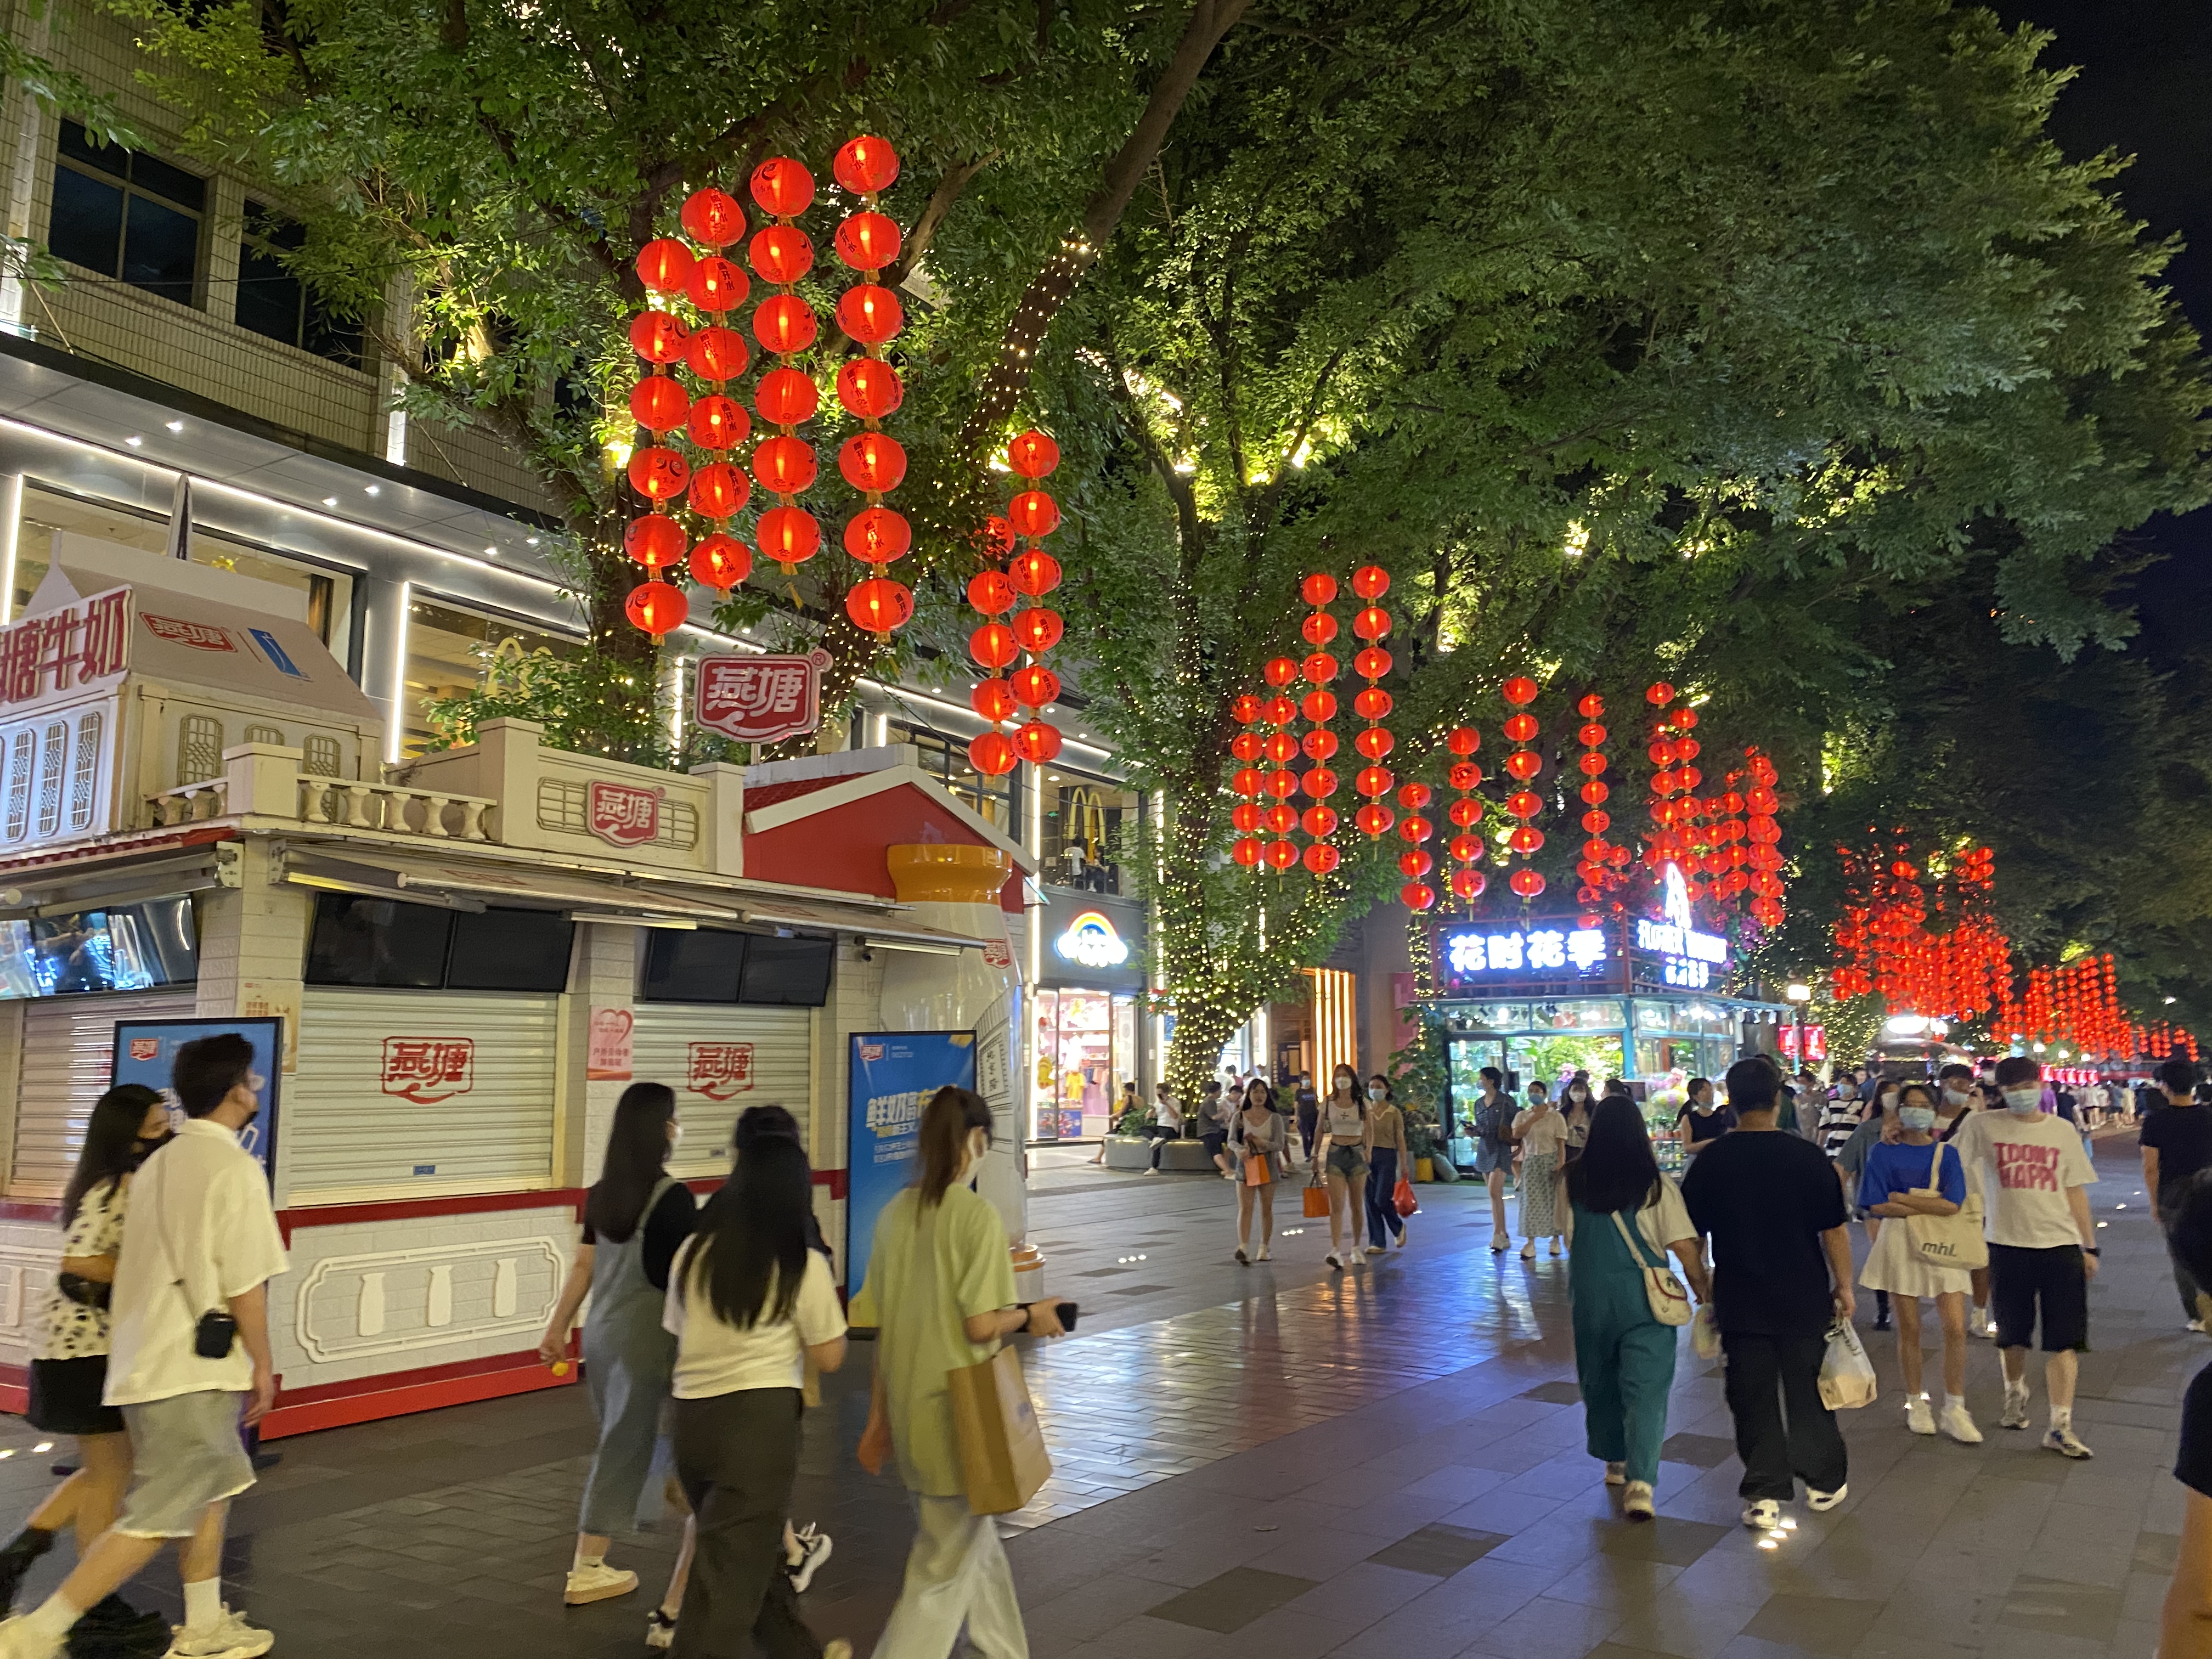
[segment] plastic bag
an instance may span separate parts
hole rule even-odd
[[[1393,1206],[1400,1218],[1408,1218],[1417,1212],[1419,1206],[1411,1181],[1401,1176],[1395,1184],[1393,1193]]]
[[[1700,1358],[1711,1360],[1721,1353],[1721,1340],[1712,1304],[1706,1303],[1698,1306],[1692,1320],[1692,1335],[1694,1352]]]
[[[1823,1404],[1832,1410],[1861,1408],[1874,1402],[1878,1395],[1877,1376],[1850,1322],[1841,1320],[1831,1328],[1819,1377],[1819,1388]]]

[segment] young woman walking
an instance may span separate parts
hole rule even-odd
[[[1932,1436],[1938,1429],[1961,1443],[1979,1443],[1984,1438],[1967,1408],[1964,1396],[1966,1354],[1966,1306],[1971,1278],[1967,1270],[1931,1264],[1913,1248],[1906,1221],[1911,1215],[1954,1215],[1966,1199],[1966,1178],[1957,1149],[1934,1138],[1937,1115],[1936,1092],[1923,1083],[1905,1084],[1896,1095],[1897,1140],[1874,1143],[1868,1150],[1856,1200],[1874,1231],[1873,1244],[1859,1280],[1863,1286],[1889,1292],[1910,1431]],[[1942,1334],[1945,1401],[1939,1419],[1922,1389],[1920,1302],[1933,1298]]]
[[[1701,1076],[1690,1079],[1686,1087],[1686,1098],[1676,1118],[1676,1131],[1686,1153],[1694,1155],[1724,1134],[1732,1125],[1732,1116],[1726,1109],[1715,1104],[1711,1081]]]
[[[1231,1127],[1231,1149],[1237,1159],[1237,1247],[1235,1257],[1240,1264],[1268,1260],[1273,1228],[1272,1200],[1275,1162],[1287,1150],[1286,1119],[1274,1109],[1272,1089],[1263,1079],[1253,1078]],[[1249,1254],[1252,1217],[1255,1199],[1261,1218],[1261,1234],[1255,1254]]]
[[[1521,1151],[1521,1163],[1516,1182],[1523,1246],[1519,1255],[1523,1261],[1534,1259],[1536,1239],[1549,1238],[1549,1254],[1555,1258],[1560,1254],[1559,1170],[1568,1131],[1561,1115],[1548,1100],[1537,1097],[1515,1120],[1511,1133]]]
[[[131,1173],[171,1135],[168,1115],[157,1092],[139,1085],[123,1085],[106,1091],[93,1109],[77,1164],[62,1200],[62,1261],[37,1327],[30,1368],[27,1422],[44,1433],[72,1436],[77,1443],[77,1470],[52,1492],[0,1553],[0,1616],[10,1604],[23,1577],[64,1527],[73,1531],[80,1557],[116,1517],[131,1472],[131,1446],[122,1411],[101,1403],[110,1349],[109,1297],[125,1229]],[[72,1648],[161,1649],[167,1626],[157,1613],[142,1613],[112,1594],[87,1611],[72,1637]]]
[[[1406,1219],[1399,1215],[1395,1200],[1395,1187],[1401,1173],[1412,1173],[1402,1111],[1395,1103],[1391,1085],[1382,1073],[1371,1075],[1367,1085],[1371,1144],[1371,1160],[1364,1196],[1370,1251],[1385,1251],[1394,1237],[1398,1249],[1405,1249],[1409,1237]]]
[[[692,1231],[697,1209],[690,1189],[666,1175],[665,1161],[681,1137],[672,1091],[664,1085],[641,1081],[628,1087],[617,1103],[600,1178],[586,1194],[581,1243],[540,1346],[540,1358],[550,1364],[564,1358],[570,1329],[586,1292],[592,1301],[581,1341],[586,1384],[600,1434],[585,1492],[574,1561],[563,1589],[567,1605],[583,1605],[627,1594],[637,1588],[636,1573],[608,1565],[605,1559],[615,1533],[629,1530],[655,1458],[662,1409],[668,1398],[677,1341],[662,1326],[664,1295],[675,1253]],[[661,1611],[682,1601],[681,1560]]]
[[[865,1285],[849,1310],[853,1323],[880,1330],[869,1415],[858,1451],[863,1467],[876,1474],[895,1455],[900,1478],[915,1499],[919,1526],[897,1601],[875,1650],[888,1659],[948,1659],[964,1625],[969,1646],[983,1659],[1027,1659],[1027,1642],[1011,1569],[992,1516],[970,1514],[945,1374],[988,1361],[1017,1330],[1043,1337],[1061,1334],[1053,1304],[1018,1308],[1006,1235],[996,1211],[965,1184],[990,1146],[991,1109],[971,1091],[947,1086],[931,1098],[919,1122],[920,1179],[886,1204],[876,1224]]]
[[[675,1659],[709,1659],[757,1650],[767,1659],[848,1659],[852,1644],[842,1638],[823,1648],[800,1618],[787,1561],[786,1520],[799,1457],[805,1366],[835,1372],[846,1355],[846,1326],[827,1261],[809,1246],[811,1195],[807,1158],[796,1145],[779,1138],[760,1140],[742,1153],[699,1233],[678,1249],[664,1304],[664,1326],[678,1340],[672,1382],[676,1469],[695,1518],[696,1554],[671,1648]]]
[[[1496,1067],[1486,1066],[1480,1071],[1481,1093],[1473,1109],[1471,1124],[1475,1146],[1475,1170],[1486,1181],[1493,1224],[1492,1253],[1502,1253],[1510,1248],[1504,1191],[1513,1158],[1513,1126],[1516,1114],[1513,1101],[1503,1093],[1504,1076]]]
[[[1341,1269],[1347,1264],[1364,1265],[1367,1258],[1361,1246],[1364,1226],[1365,1185],[1373,1148],[1373,1123],[1359,1090],[1358,1074],[1350,1066],[1340,1064],[1334,1068],[1329,1094],[1319,1105],[1321,1138],[1316,1152],[1326,1174],[1329,1194],[1331,1248],[1326,1259],[1331,1267]]]
[[[1565,1179],[1573,1224],[1569,1272],[1577,1376],[1584,1403],[1588,1451],[1607,1465],[1607,1484],[1625,1485],[1623,1511],[1632,1519],[1650,1519],[1677,1347],[1677,1328],[1653,1316],[1644,1270],[1664,1267],[1669,1251],[1679,1260],[1688,1286],[1701,1302],[1710,1291],[1701,1242],[1674,1183],[1659,1170],[1640,1111],[1631,1097],[1617,1096],[1601,1099],[1592,1113],[1583,1154],[1568,1169]]]

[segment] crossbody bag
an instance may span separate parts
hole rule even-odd
[[[1630,1228],[1618,1210],[1611,1212],[1613,1221],[1641,1273],[1651,1315],[1661,1324],[1678,1327],[1690,1322],[1692,1305],[1687,1291],[1662,1255],[1655,1267],[1646,1258],[1645,1247],[1638,1230]]]

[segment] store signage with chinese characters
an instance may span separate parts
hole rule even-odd
[[[1633,937],[1635,951],[1660,958],[1661,975],[1666,984],[1694,989],[1710,987],[1716,972],[1724,975],[1729,963],[1729,948],[1724,938],[1698,931],[1685,879],[1678,866],[1671,862],[1663,866],[1662,918],[1637,920]]]
[[[0,704],[27,702],[51,691],[67,691],[122,671],[125,664],[129,590],[118,588],[18,623],[0,631]]]
[[[1066,961],[1091,968],[1120,967],[1127,962],[1131,951],[1109,918],[1095,909],[1081,912],[1054,942],[1054,952]]]
[[[587,798],[587,828],[593,836],[617,848],[635,847],[652,841],[659,835],[660,805],[665,791],[596,779],[590,783]]]
[[[1824,1025],[1809,1024],[1802,1028],[1806,1052],[1803,1057],[1808,1062],[1824,1061],[1829,1058]],[[1797,1051],[1798,1027],[1785,1024],[1778,1030],[1778,1046],[1783,1053],[1796,1057]]]
[[[382,1091],[421,1104],[432,1104],[471,1091],[473,1085],[473,1039],[392,1036],[383,1040]]]
[[[735,741],[763,744],[811,732],[818,728],[821,676],[831,659],[828,652],[818,650],[802,655],[731,655],[702,657],[697,664],[694,718],[698,726]]]
[[[1442,927],[1437,934],[1437,958],[1442,980],[1454,985],[1566,980],[1602,974],[1613,957],[1613,949],[1602,928],[1582,928],[1569,921],[1548,923],[1540,921],[1515,928],[1498,922]]]
[[[686,1090],[720,1103],[753,1089],[755,1045],[750,1042],[700,1042],[689,1044]]]

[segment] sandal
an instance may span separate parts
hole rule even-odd
[[[1525,1243],[1519,1254],[1522,1261],[1534,1261],[1535,1257],[1534,1242],[1532,1240]]]
[[[1494,1235],[1490,1249],[1492,1253],[1502,1253],[1510,1249],[1510,1237],[1503,1234]]]

